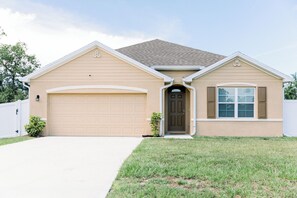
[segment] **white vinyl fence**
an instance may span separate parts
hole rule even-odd
[[[284,124],[283,122],[284,128],[284,135],[289,136],[296,136],[297,138],[297,100],[284,100],[284,114],[283,118]]]
[[[21,100],[11,103],[0,104],[0,138],[9,137],[13,137],[25,135],[27,134],[25,130],[24,125],[28,123],[29,121],[29,100],[27,100],[19,101]]]

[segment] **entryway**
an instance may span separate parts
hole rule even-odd
[[[189,103],[188,99],[189,91],[183,86],[179,85],[175,85],[170,87],[169,87],[166,92],[166,122],[166,134],[187,134],[189,126],[188,122],[189,118],[189,112],[186,110],[189,109]]]

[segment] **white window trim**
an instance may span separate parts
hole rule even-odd
[[[235,82],[229,82],[227,83],[223,83],[217,84],[217,87],[231,87],[235,88],[237,87],[239,88],[243,86],[246,87],[256,87],[257,85],[258,84],[251,83]]]
[[[217,87],[216,94],[216,117],[217,119],[232,120],[237,119],[235,120],[246,119],[251,120],[256,118],[255,115],[255,102],[256,88],[254,87],[237,87],[219,86],[221,87]],[[219,104],[228,104],[228,102],[219,102],[219,88],[231,88],[235,89],[235,95],[234,102],[233,102],[229,104],[234,104],[234,117],[219,117]],[[250,88],[254,89],[254,102],[238,102],[238,89],[240,88]],[[253,104],[254,106],[253,113],[253,117],[238,117],[238,104]]]

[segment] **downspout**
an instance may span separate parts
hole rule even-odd
[[[197,117],[196,112],[196,102],[197,104],[196,97],[196,91],[195,87],[191,86],[185,83],[187,82],[183,81],[183,85],[187,88],[191,89],[193,92],[193,115],[194,113],[193,118],[193,129],[190,133],[191,136],[194,136],[196,133],[196,121]]]
[[[163,136],[164,134],[164,122],[163,107],[163,93],[164,89],[165,89],[173,85],[173,78],[169,84],[164,86],[160,88],[160,108],[161,118],[162,116],[160,123],[160,134],[158,135]]]
[[[283,95],[282,93],[282,120],[283,122],[281,123],[284,123],[284,113],[285,99],[285,88],[286,84],[285,83],[287,82],[283,82],[282,91]],[[281,129],[283,130],[282,133],[285,137],[286,136],[286,132],[285,129],[284,124],[282,124],[283,128]]]
[[[24,87],[26,87],[28,90],[28,100],[30,96],[30,86],[28,85],[23,81],[22,83]]]

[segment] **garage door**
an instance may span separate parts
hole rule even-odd
[[[144,134],[147,126],[146,115],[146,94],[51,94],[49,97],[49,117],[48,115],[49,130],[48,135],[65,136],[140,136]]]

